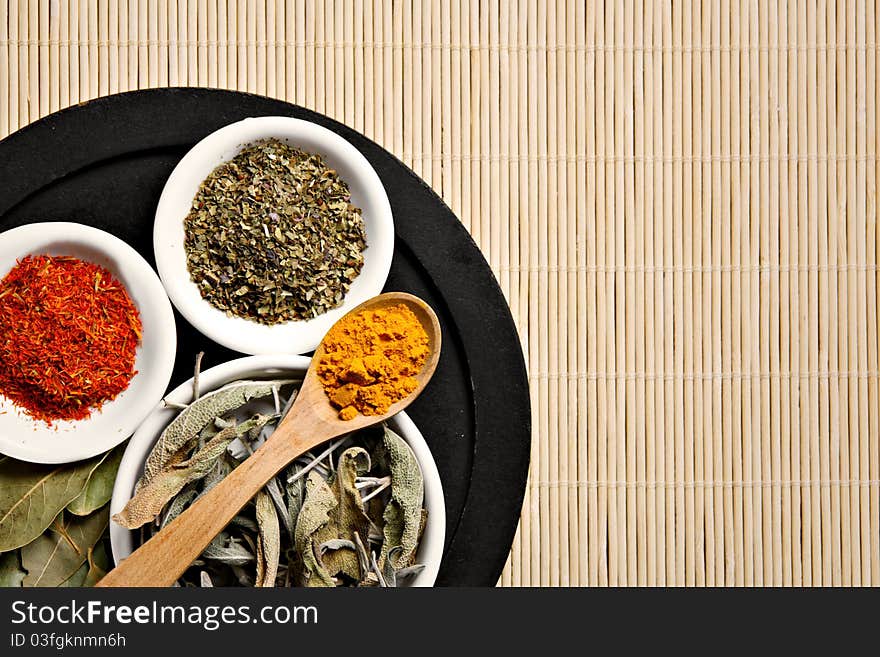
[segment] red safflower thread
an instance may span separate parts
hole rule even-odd
[[[136,350],[141,338],[142,326],[138,310],[123,285],[103,267],[69,256],[29,255],[18,261],[0,283],[0,393],[33,417],[51,425],[54,421],[83,419],[125,390],[136,373],[134,369]]]

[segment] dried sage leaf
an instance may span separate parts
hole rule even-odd
[[[333,579],[323,566],[315,550],[315,533],[328,523],[330,511],[338,504],[335,495],[324,479],[317,472],[311,471],[308,476],[304,503],[298,516],[295,531],[295,547],[302,560],[302,585],[309,587],[336,587]]]
[[[55,587],[61,584],[73,575],[87,560],[88,552],[100,539],[109,524],[109,505],[95,513],[84,517],[65,514],[53,523],[52,527],[34,541],[23,547],[21,551],[22,566],[27,572],[24,582],[25,586]]]
[[[41,535],[64,508],[82,492],[90,476],[100,461],[102,456],[77,463],[60,465],[44,465],[28,463],[9,458],[0,461],[0,552],[4,552],[26,545]]]
[[[265,423],[265,416],[256,416],[240,424],[223,430],[215,436],[200,450],[187,460],[164,469],[146,482],[128,502],[123,510],[113,517],[114,521],[129,529],[134,529],[154,520],[166,505],[186,484],[203,478],[213,469],[218,459],[225,453],[227,448],[232,441],[242,436],[261,423]]]
[[[256,517],[259,530],[257,542],[257,571],[255,583],[256,587],[274,587],[280,559],[280,528],[278,516],[273,502],[265,490],[260,490],[255,499],[256,509]]]
[[[393,550],[399,547],[400,551],[390,560],[394,568],[402,568],[410,564],[419,540],[424,494],[424,486],[421,471],[415,456],[411,449],[401,437],[386,427],[383,440],[391,476],[391,498],[383,514],[384,524],[384,539],[380,556],[380,564],[384,564]]]
[[[289,383],[289,381],[238,381],[203,396],[189,405],[165,428],[146,461],[141,485],[145,484],[168,464],[175,454],[191,441],[197,440],[203,429],[217,419],[241,407],[249,401],[272,395],[273,388]]]
[[[122,443],[107,453],[91,474],[85,487],[81,494],[66,507],[70,512],[80,516],[87,515],[102,507],[110,500],[119,465],[125,450],[126,443]]]
[[[350,447],[340,455],[335,478],[332,485],[338,503],[328,512],[328,522],[315,533],[314,540],[319,545],[334,539],[345,539],[354,543],[354,534],[367,535],[369,531],[370,521],[365,512],[360,492],[355,485],[357,477],[370,471],[370,459],[368,453],[362,447]],[[340,548],[324,555],[322,562],[325,569],[332,576],[343,574],[355,582],[362,578],[356,550]]]
[[[12,551],[0,554],[0,588],[13,587],[21,587],[24,579],[27,573],[21,567],[18,550]]]
[[[254,562],[255,556],[246,546],[234,539],[227,532],[221,532],[207,547],[201,556],[207,559],[213,560],[231,566],[241,566]]]

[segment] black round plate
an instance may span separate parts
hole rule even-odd
[[[387,190],[395,217],[396,247],[387,290],[405,290],[423,298],[437,310],[445,339],[439,366],[427,391],[411,405],[411,415],[432,449],[444,484],[448,519],[445,555],[437,584],[494,586],[504,565],[520,513],[528,468],[530,429],[528,382],[518,337],[504,297],[480,251],[452,212],[428,186],[392,155],[362,135],[330,119],[297,106],[258,96],[218,90],[180,88],[132,92],[98,99],[46,117],[0,142],[0,230],[38,221],[75,221],[99,227],[127,241],[153,265],[152,230],[155,209],[164,183],[178,161],[200,139],[220,127],[250,116],[281,115],[306,119],[329,128],[354,144],[377,170]],[[177,315],[179,345],[172,387],[190,377],[196,352],[205,350],[204,368],[238,356],[208,340]]]

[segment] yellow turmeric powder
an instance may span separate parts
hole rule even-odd
[[[409,395],[417,386],[416,376],[429,356],[428,337],[419,320],[406,305],[401,304],[373,310],[368,310],[346,317],[335,325],[324,339],[324,353],[318,364],[317,373],[332,404],[339,409],[339,418],[351,421],[359,412],[365,415],[380,415],[386,413],[391,405]]]

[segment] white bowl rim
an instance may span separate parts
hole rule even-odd
[[[156,273],[144,258],[127,242],[99,228],[79,223],[57,221],[25,224],[0,233],[0,244],[14,244],[18,259],[26,255],[44,253],[56,244],[67,243],[95,251],[108,260],[125,263],[125,269],[113,274],[119,278],[136,304],[145,328],[144,336],[162,357],[147,363],[136,363],[138,371],[127,389],[88,418],[80,421],[56,423],[59,439],[50,443],[30,441],[22,443],[10,432],[0,431],[0,453],[25,461],[44,464],[64,464],[90,458],[112,449],[129,437],[162,397],[171,378],[176,354],[177,338],[175,319],[171,304]],[[89,432],[100,421],[112,414],[119,419],[112,424],[112,430],[105,427],[99,431]],[[138,376],[148,387],[137,395],[128,394]],[[33,419],[38,438],[44,431]],[[143,342],[138,348],[138,359],[142,357]],[[8,269],[0,274],[0,278],[6,275]],[[7,250],[0,246],[0,253]],[[8,256],[0,255],[5,260]]]
[[[425,569],[411,580],[410,587],[430,587],[435,583],[442,558],[445,541],[446,514],[442,483],[434,458],[427,443],[415,424],[405,413],[400,412],[388,422],[406,441],[413,451],[422,470],[425,488],[425,507],[429,511],[426,525],[418,551],[418,560],[425,565]],[[123,456],[114,485],[110,507],[111,515],[120,512],[131,497],[136,482],[142,473],[144,462],[162,430],[178,413],[160,402],[131,438]],[[296,355],[277,354],[248,356],[225,362],[200,373],[200,385],[203,391],[214,390],[232,381],[249,377],[251,372],[262,372],[264,376],[291,370],[305,372],[310,362],[310,357]],[[117,565],[135,546],[133,533],[111,520],[110,531],[112,554]],[[185,404],[191,400],[192,382],[192,378],[171,391],[164,399]]]
[[[361,152],[344,137],[312,121],[286,116],[261,116],[246,118],[227,125],[209,134],[191,148],[175,167],[165,184],[155,214],[153,241],[158,273],[174,306],[196,329],[217,343],[244,354],[293,353],[301,354],[313,351],[329,328],[350,309],[381,292],[388,277],[394,250],[394,229],[391,205],[379,175]],[[351,171],[342,176],[352,189],[353,198],[360,189],[357,205],[361,206],[368,233],[367,248],[364,252],[364,266],[339,307],[309,320],[293,321],[270,326],[239,317],[229,316],[203,299],[187,270],[182,239],[183,232],[181,211],[184,203],[188,210],[198,187],[216,166],[230,159],[245,146],[272,137],[297,145],[298,141],[307,143],[305,149],[320,153],[337,169],[346,168]]]

